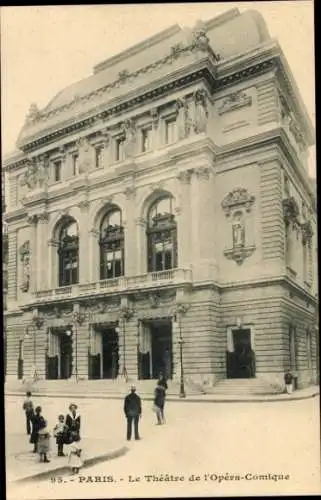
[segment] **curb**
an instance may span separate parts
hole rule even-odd
[[[199,396],[201,397],[190,398],[192,397],[181,398],[173,396],[167,396],[166,400],[172,402],[195,403],[236,403],[259,402],[283,402],[301,400],[309,399],[319,395],[319,391],[314,391],[316,392],[306,395],[302,395],[294,396],[296,395],[260,396],[244,398],[235,396],[235,399],[221,397],[217,398],[214,397],[210,398]],[[80,394],[75,395],[79,399],[95,399],[120,400],[124,400],[124,395],[108,394],[90,394],[88,395]],[[46,393],[39,393],[35,392],[33,397],[54,398],[76,398],[74,394]],[[7,396],[21,397],[23,393],[17,392],[9,392],[4,395]],[[149,395],[140,394],[141,399],[147,401],[152,401],[155,399]]]
[[[45,471],[18,479],[14,481],[15,484],[19,483],[19,484],[36,481],[37,480],[44,480],[52,477],[65,475],[66,473],[70,471],[70,467],[67,465],[59,466],[53,469]],[[114,459],[124,455],[130,450],[126,446],[114,451],[94,457],[87,459],[84,464],[83,469],[91,466],[97,463]]]

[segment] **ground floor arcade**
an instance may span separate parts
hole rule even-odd
[[[52,380],[77,378],[82,379],[116,379],[122,377],[132,380],[157,379],[162,372],[170,379],[180,379],[182,360],[185,380],[202,385],[212,385],[223,378],[264,378],[274,384],[283,384],[284,373],[290,370],[297,376],[298,385],[302,387],[313,384],[318,380],[317,345],[318,340],[313,305],[308,306],[282,295],[282,287],[271,287],[269,294],[262,288],[243,290],[242,294],[231,291],[220,293],[213,288],[159,291],[156,295],[141,293],[110,298],[94,299],[66,304],[44,304],[37,308],[37,322],[33,310],[7,315],[7,378],[28,378],[36,369],[38,377]]]

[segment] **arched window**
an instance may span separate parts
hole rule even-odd
[[[115,278],[124,275],[124,233],[122,223],[121,211],[118,209],[114,209],[106,214],[102,221],[100,229],[100,279],[106,279]]]
[[[175,268],[177,264],[177,227],[173,210],[173,197],[167,196],[156,201],[151,207],[149,212],[148,221],[147,237],[148,243],[148,272],[159,271]]]
[[[58,251],[59,257],[59,286],[64,286],[78,283],[78,278],[79,274],[78,270],[79,266],[79,243],[77,222],[70,220],[65,223],[61,229],[59,239],[59,247]]]

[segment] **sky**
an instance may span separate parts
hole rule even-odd
[[[92,5],[60,6],[4,7],[0,8],[1,22],[1,117],[2,150],[4,155],[12,151],[30,105],[33,101],[41,110],[63,88],[90,75],[93,67],[98,63],[175,24],[192,27],[198,19],[205,21],[236,7],[242,12],[247,9],[255,9],[262,14],[272,37],[278,39],[292,71],[311,120],[315,124],[314,34],[313,2],[308,0],[280,2],[244,2],[173,4]],[[315,177],[315,147],[310,150],[309,171],[311,176]]]

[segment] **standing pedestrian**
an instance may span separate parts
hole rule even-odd
[[[37,453],[37,446],[39,438],[39,433],[40,429],[44,427],[45,418],[42,415],[42,408],[38,405],[35,409],[35,413],[32,419],[32,430],[31,434],[30,443],[34,444],[34,448],[32,452]]]
[[[140,440],[138,428],[139,424],[139,419],[141,418],[142,412],[141,399],[136,393],[136,387],[131,385],[131,392],[125,397],[124,402],[124,410],[125,416],[127,420],[127,440],[131,440],[132,432],[132,425],[134,422],[134,428],[135,440]]]
[[[41,422],[40,427],[38,434],[38,451],[40,458],[40,462],[49,463],[50,461],[48,458],[47,454],[49,453],[50,449],[50,437],[51,437],[47,427],[47,421],[43,420],[43,422]]]
[[[79,473],[80,468],[84,465],[82,457],[82,450],[78,442],[76,446],[76,444],[74,444],[70,447],[68,463],[71,469],[72,473],[76,474]]]
[[[154,409],[156,414],[157,420],[157,425],[165,424],[164,415],[165,393],[165,388],[161,385],[157,384],[154,395]]]
[[[58,456],[65,456],[63,452],[63,447],[67,439],[66,439],[68,427],[65,423],[65,419],[63,414],[62,416],[62,414],[58,416],[58,421],[55,426],[54,429],[54,436],[56,439],[56,443],[58,448],[57,453]]]
[[[32,421],[34,414],[34,407],[31,398],[32,394],[29,390],[27,393],[26,391],[26,397],[23,404],[23,410],[25,411],[26,423],[26,427],[27,435],[31,435],[31,427]]]
[[[70,404],[69,409],[69,413],[67,414],[65,422],[67,427],[67,442],[70,444],[74,442],[76,442],[80,440],[80,430],[81,420],[77,405],[75,404]]]

